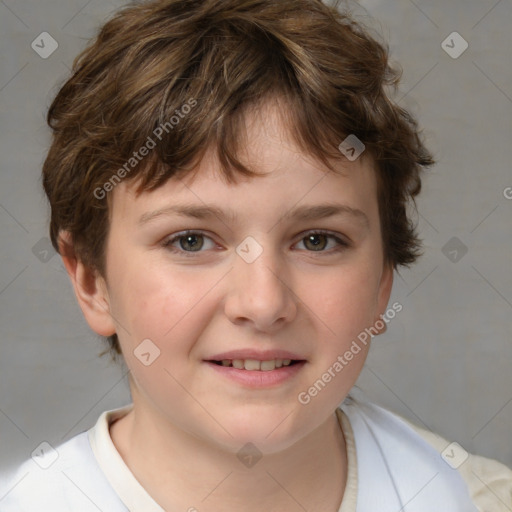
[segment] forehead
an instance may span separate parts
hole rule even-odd
[[[122,217],[133,222],[146,218],[158,210],[170,207],[174,203],[186,202],[198,206],[216,204],[232,212],[232,217],[244,215],[262,217],[266,214],[282,215],[284,209],[289,210],[294,206],[333,203],[342,203],[349,208],[362,209],[370,216],[377,212],[376,179],[373,160],[365,154],[352,163],[340,155],[340,160],[332,161],[334,172],[296,145],[287,128],[285,116],[277,103],[266,103],[261,109],[249,111],[246,115],[245,129],[240,139],[241,145],[238,157],[249,168],[259,174],[255,177],[235,175],[235,183],[228,182],[221,170],[220,163],[213,149],[209,151],[189,175],[179,179],[173,177],[156,190],[135,195],[137,182],[122,182],[113,192],[113,216]]]

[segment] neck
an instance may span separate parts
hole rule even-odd
[[[337,512],[341,503],[347,475],[347,461],[345,441],[335,412],[314,431],[285,450],[263,456],[256,464],[246,467],[230,452],[181,430],[158,415],[139,406],[134,397],[134,409],[111,426],[110,433],[115,446],[136,478],[152,497],[166,510],[207,510],[211,512],[240,509],[248,512],[266,510],[325,512]]]

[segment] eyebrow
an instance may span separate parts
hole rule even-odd
[[[183,217],[187,217],[205,220],[216,217],[224,221],[226,220],[234,223],[237,217],[236,213],[230,209],[224,210],[215,206],[204,205],[204,206],[183,204],[172,206],[162,209],[144,213],[138,220],[138,225],[142,226],[159,217],[175,215]],[[308,206],[306,205],[294,208],[281,217],[280,220],[297,220],[302,221],[317,220],[335,216],[349,216],[362,223],[365,227],[369,227],[369,220],[366,214],[361,210],[346,205],[338,204],[322,204],[320,205]]]

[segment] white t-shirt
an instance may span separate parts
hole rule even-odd
[[[41,453],[26,461],[5,481],[0,483],[0,512],[166,512],[152,498],[135,478],[116,449],[109,434],[109,425],[132,409],[130,405],[102,413],[93,428],[77,435],[54,449],[48,445]],[[376,512],[371,503],[378,503],[379,512],[387,512],[386,503],[391,507],[395,499],[403,501],[405,497],[398,498],[401,475],[408,478],[420,469],[411,465],[389,460],[395,456],[379,447],[366,450],[361,444],[366,438],[358,433],[369,426],[371,439],[379,439],[379,424],[386,423],[381,435],[394,437],[388,444],[389,449],[398,441],[405,451],[400,455],[406,461],[412,459],[413,452],[422,457],[426,449],[441,460],[440,453],[451,444],[442,438],[415,426],[398,416],[367,402],[362,406],[348,398],[336,412],[347,443],[348,472],[344,497],[338,512]],[[512,508],[512,471],[498,461],[470,455],[458,468],[445,470],[443,461],[435,472],[434,484],[439,484],[453,470],[462,483],[461,503],[466,499],[462,494],[467,494],[468,503],[473,503],[475,512],[510,512]],[[387,503],[382,495],[365,499],[380,485],[391,499]],[[403,512],[422,510],[412,502],[403,508]],[[472,505],[463,506],[452,509],[466,512]],[[396,472],[390,481],[386,472]],[[392,432],[395,428],[404,429],[398,434]],[[402,443],[404,434],[410,440]],[[351,423],[359,430],[354,433]]]

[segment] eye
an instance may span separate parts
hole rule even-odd
[[[304,245],[309,252],[326,252],[330,253],[342,250],[350,246],[347,242],[328,232],[322,231],[315,231],[307,234],[307,236],[303,237],[299,243],[304,243]],[[324,250],[329,246],[329,242],[331,242],[329,249],[333,249],[328,251]]]
[[[194,257],[198,253],[205,252],[201,250],[215,249],[216,245],[214,241],[202,232],[194,231],[183,231],[163,241],[162,246],[170,251],[181,255]],[[332,233],[323,231],[311,231],[298,242],[298,244],[304,243],[305,251],[332,254],[347,248],[351,245]]]
[[[182,253],[192,253],[201,252],[202,248],[210,249],[214,248],[215,244],[211,238],[200,232],[188,231],[179,233],[167,239],[162,243],[163,247],[168,248],[171,252]],[[209,248],[207,243],[207,241],[211,242]]]

